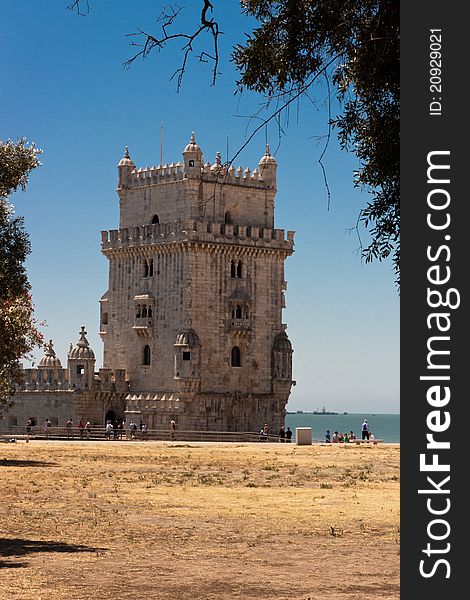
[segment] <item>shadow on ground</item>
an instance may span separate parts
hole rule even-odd
[[[8,459],[2,458],[4,459],[0,459],[0,467],[52,467],[57,466],[57,463],[40,461],[30,460],[22,460]]]
[[[91,553],[95,552],[104,552],[103,548],[94,547],[50,541],[46,541],[12,538],[0,538],[0,558],[16,557],[15,558],[27,556],[27,555],[41,552],[50,553],[70,553],[87,552]],[[11,562],[7,560],[0,560],[0,568],[14,568],[27,566],[27,563],[17,562]]]

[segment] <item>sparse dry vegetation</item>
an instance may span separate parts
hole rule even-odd
[[[276,599],[322,600],[336,596],[357,600],[399,598],[399,447],[390,445],[365,446],[298,446],[287,444],[231,444],[48,442],[0,444],[0,566],[2,577],[0,598],[11,600],[78,600],[138,599],[175,600]]]

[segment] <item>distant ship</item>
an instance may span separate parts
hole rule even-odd
[[[325,406],[320,409],[312,411],[305,411],[301,410],[291,411],[286,411],[286,414],[292,414],[303,415],[303,414],[307,415],[311,414],[320,415],[336,415],[340,413],[332,411],[327,411]],[[346,412],[342,413],[345,414],[349,414]]]
[[[323,406],[320,410],[313,411],[313,414],[330,415],[334,415],[339,414],[338,412],[328,411],[327,412],[326,407]]]

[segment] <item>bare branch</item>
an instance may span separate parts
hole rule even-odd
[[[219,57],[218,39],[222,33],[217,22],[213,19],[209,19],[207,15],[208,11],[213,11],[213,6],[209,0],[204,0],[200,19],[200,23],[192,33],[177,32],[171,34],[170,29],[183,9],[178,6],[165,6],[158,20],[162,23],[162,37],[157,37],[140,29],[135,33],[128,35],[134,37],[144,40],[140,43],[132,41],[130,45],[142,48],[123,64],[128,69],[137,58],[146,59],[153,49],[161,50],[170,42],[180,39],[185,42],[181,49],[183,53],[182,63],[172,76],[170,80],[177,79],[177,92],[181,87],[188,60],[194,50],[193,43],[204,33],[209,33],[212,39],[212,53],[202,51],[199,57],[200,62],[213,61],[212,85],[215,85],[218,73]]]
[[[90,11],[89,1],[87,0],[75,0],[66,8],[72,11],[76,11],[78,16],[86,16]],[[85,12],[82,12],[81,7],[81,3],[85,4],[86,8]]]
[[[330,88],[330,84],[327,72],[325,70],[324,75],[327,85],[328,92],[327,96],[328,104],[328,131],[326,140],[325,145],[318,161],[322,170],[324,181],[325,186],[327,193],[327,208],[329,212],[331,199],[331,195],[327,177],[325,169],[323,162],[323,158],[326,152],[330,142],[331,136],[331,105]]]
[[[234,161],[255,136],[266,124],[275,119],[294,102],[308,90],[319,77],[324,75],[332,64],[338,59],[338,55],[334,55],[329,61],[325,62],[323,67],[311,77],[311,79],[304,85],[289,91],[289,94],[282,94],[285,95],[289,95],[288,99],[283,102],[272,114],[253,130],[243,145],[239,149],[229,162],[229,164],[233,164]],[[268,99],[267,105],[269,105],[269,101]]]

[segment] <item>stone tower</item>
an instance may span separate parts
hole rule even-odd
[[[102,231],[102,251],[109,261],[109,288],[101,299],[100,334],[104,343],[104,369],[125,370],[129,386],[126,404],[128,413],[138,412],[151,428],[167,427],[170,419],[175,418],[179,429],[257,431],[267,421],[274,432],[284,423],[285,409],[292,384],[292,347],[282,322],[285,289],[284,260],[293,253],[294,233],[274,228],[274,205],[277,164],[268,147],[255,170],[224,166],[218,152],[214,164],[206,162],[193,134],[183,153],[183,162],[136,169],[127,149],[118,166],[118,192],[120,200],[120,230]]]

